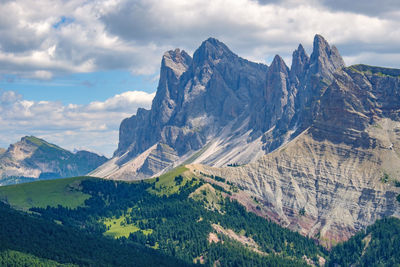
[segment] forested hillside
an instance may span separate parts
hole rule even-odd
[[[60,202],[56,205],[46,207],[42,200],[41,207],[34,207],[30,209],[35,214],[40,214],[41,219],[33,218],[38,222],[56,222],[61,225],[51,224],[51,234],[42,232],[42,235],[66,239],[54,236],[53,232],[83,231],[90,236],[107,236],[110,244],[121,244],[126,251],[141,244],[152,251],[180,259],[187,264],[199,263],[211,266],[217,262],[222,266],[227,266],[249,264],[261,266],[281,265],[292,266],[304,266],[306,260],[318,262],[319,257],[325,257],[325,251],[313,241],[245,210],[246,209],[235,201],[231,201],[218,187],[214,187],[196,178],[174,173],[175,176],[167,175],[150,181],[133,183],[119,182],[88,178],[70,179],[69,183],[73,184],[75,189],[91,197],[84,201],[84,205],[69,207],[71,193],[65,195],[65,188],[60,186],[62,180],[53,181],[57,186],[51,187],[47,184],[48,192],[42,191],[38,197],[42,199],[48,194],[59,201],[64,194],[67,206]],[[34,187],[34,183],[14,186],[11,191],[7,187],[0,189],[0,195],[4,196],[5,192],[9,195],[23,185],[25,192],[30,192],[27,186]],[[25,251],[41,257],[50,258],[48,254],[41,254],[46,245],[39,244],[36,251]],[[77,258],[83,257],[90,251],[79,248]],[[13,203],[11,198],[10,204],[26,206],[23,198]],[[63,262],[81,264],[85,261],[74,261],[62,258]],[[36,236],[23,233],[26,242]],[[101,255],[109,259],[113,252],[112,248],[108,253]],[[35,194],[31,193],[28,201],[34,202]],[[74,241],[65,241],[60,247],[67,246]],[[25,246],[15,247],[7,246],[7,248],[20,250]],[[9,235],[13,241],[16,236]],[[87,241],[92,244],[97,242]]]
[[[45,220],[28,215],[14,210],[0,202],[0,263],[5,263],[1,266],[41,266],[58,266],[58,263],[69,264],[83,266],[173,266],[186,265],[182,262],[163,255],[154,250],[149,249],[133,242],[129,243],[121,242],[85,232],[79,229],[58,225],[52,221]]]
[[[400,255],[396,249],[400,244],[400,221],[393,218],[382,220],[345,242],[335,247],[329,252],[312,240],[247,211],[244,207],[230,197],[229,192],[219,186],[185,174],[186,168],[179,168],[168,174],[151,180],[130,183],[104,180],[87,177],[49,181],[0,188],[0,197],[16,208],[30,209],[31,215],[10,209],[7,205],[1,203],[0,230],[1,250],[0,259],[4,262],[27,262],[44,263],[48,266],[59,266],[53,264],[69,264],[95,266],[126,266],[130,264],[139,266],[164,265],[178,266],[194,264],[228,266],[288,266],[321,265],[325,263],[329,266],[348,266],[354,264],[361,266],[390,265],[400,262]],[[15,198],[15,192],[19,192],[23,189],[27,197]],[[71,199],[77,196],[82,196],[80,201],[71,206]]]
[[[400,262],[400,220],[396,218],[386,218],[376,222],[375,224],[360,232],[346,242],[335,247],[331,252],[329,266],[399,266]]]

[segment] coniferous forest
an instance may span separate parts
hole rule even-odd
[[[214,267],[216,263],[220,266],[303,266],[309,263],[317,265],[321,257],[325,259],[328,266],[349,266],[354,264],[364,266],[395,264],[399,262],[400,255],[397,249],[400,244],[400,221],[392,218],[382,220],[352,238],[348,241],[335,247],[329,252],[309,239],[249,212],[237,202],[224,196],[216,189],[202,190],[204,182],[195,178],[189,180],[177,179],[173,180],[179,190],[171,194],[155,194],[154,188],[159,179],[148,182],[129,183],[95,179],[86,179],[81,181],[79,190],[90,196],[83,205],[76,208],[68,208],[61,205],[43,208],[35,207],[30,209],[29,214],[14,210],[5,204],[1,204],[0,229],[0,257],[2,265],[12,265],[63,266],[59,264],[83,266],[179,266],[198,264]],[[246,244],[227,234],[228,230],[252,241]],[[119,236],[108,235],[114,228],[125,233]],[[210,241],[210,233],[214,234],[214,240]],[[225,233],[215,229],[226,229]],[[209,198],[214,191],[214,199]]]

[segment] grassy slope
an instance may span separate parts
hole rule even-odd
[[[178,167],[160,176],[155,184],[155,187],[149,189],[149,192],[161,196],[165,195],[168,196],[178,192],[180,187],[184,186],[186,182],[193,178],[190,172],[189,174],[187,167],[182,166],[178,166]],[[116,238],[124,237],[128,237],[130,234],[141,230],[144,235],[149,235],[152,231],[151,229],[140,229],[137,225],[133,224],[124,224],[125,217],[122,216],[118,218],[104,218],[104,224],[109,228],[104,235]],[[182,183],[178,186],[175,181],[175,177],[181,175],[182,175],[183,179]],[[145,181],[151,183],[155,182],[157,178],[153,178]]]
[[[47,208],[47,206],[56,207],[59,205],[70,208],[75,208],[79,206],[83,206],[86,199],[90,198],[90,196],[79,191],[79,185],[82,180],[89,179],[88,177],[76,177],[53,180],[37,181],[29,183],[20,184],[0,187],[0,200],[4,201],[17,209],[28,210],[33,207]],[[184,174],[188,169],[183,166],[180,166],[161,176],[156,184],[155,189],[149,191],[158,195],[170,195],[179,191],[179,188],[185,184],[191,177]],[[133,224],[129,224],[121,225],[125,218],[124,216],[119,218],[105,218],[103,223],[111,228],[104,235],[116,238],[129,236],[129,234],[141,230],[144,235],[151,233],[151,230],[141,229]],[[174,178],[179,175],[183,175],[184,179],[181,186],[176,185]],[[151,179],[152,183],[156,179]]]
[[[197,190],[192,193],[188,196],[197,201],[203,202],[206,209],[210,210],[215,211],[221,212],[222,208],[220,204],[224,202],[224,198],[222,196],[221,192],[216,190],[209,184],[205,184],[200,187],[196,189]]]
[[[0,199],[8,203],[12,206],[19,209],[26,210],[32,207],[40,207],[44,208],[48,206],[56,207],[58,205],[71,208],[75,208],[84,205],[84,201],[90,197],[90,196],[79,191],[79,185],[81,180],[88,179],[88,177],[74,177],[74,178],[40,181],[29,183],[14,185],[0,187]]]
[[[400,76],[400,69],[388,68],[373,66],[371,66],[363,64],[356,64],[358,65],[353,65],[349,67],[348,68],[354,71],[362,73],[372,74],[384,77],[387,76],[395,77],[399,78]]]
[[[178,192],[181,187],[185,185],[187,181],[191,180],[193,177],[192,173],[184,166],[178,166],[172,170],[160,176],[155,184],[155,188],[150,189],[149,192],[155,194],[159,196],[165,195],[168,196]],[[184,178],[180,185],[177,185],[174,178],[180,175]],[[146,180],[151,183],[155,181],[156,181],[157,178],[152,178],[154,179]]]
[[[52,148],[56,150],[64,151],[68,152],[70,152],[56,145],[49,143],[44,140],[33,136],[28,136],[30,137],[26,137],[26,141],[27,140],[36,145],[39,147],[42,146],[47,146]]]

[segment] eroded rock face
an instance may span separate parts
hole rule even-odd
[[[237,184],[248,194],[260,200],[264,206],[262,211],[253,210],[289,228],[318,239],[328,247],[337,242],[346,240],[356,232],[371,224],[378,219],[389,216],[400,217],[400,203],[395,199],[400,192],[400,188],[395,187],[395,181],[400,181],[400,84],[399,78],[400,70],[356,66],[343,69],[334,74],[335,80],[326,89],[320,98],[315,110],[313,122],[308,129],[286,144],[255,162],[242,167],[230,168],[215,168],[202,165],[191,166],[192,170],[197,170],[209,175],[217,175]],[[236,198],[250,208],[252,199],[240,197]],[[384,176],[390,177],[385,181]]]
[[[400,165],[399,150],[390,149],[388,144],[395,141],[394,147],[399,147],[400,136],[399,131],[400,123],[391,121],[379,123],[392,125],[374,134],[377,136],[385,136],[384,132],[391,132],[390,137],[378,138],[376,142],[380,148],[357,148],[343,143],[337,144],[326,140],[316,141],[310,133],[311,129],[302,134],[288,144],[250,164],[240,167],[215,168],[204,165],[189,165],[192,170],[210,175],[220,176],[237,185],[247,194],[259,200],[261,211],[250,207],[254,199],[239,194],[236,198],[251,210],[284,226],[303,234],[320,240],[322,244],[328,247],[337,242],[346,240],[356,232],[371,224],[377,219],[389,216],[400,217],[400,206],[395,197],[400,193],[400,189],[395,187],[393,181],[382,182],[383,173],[390,173],[389,178],[400,179]],[[368,131],[377,131],[373,126]],[[390,163],[383,163],[390,157]]]
[[[399,216],[399,203],[395,202],[399,191],[393,184],[400,177],[400,70],[358,65],[346,68],[336,47],[330,46],[322,36],[315,35],[312,53],[309,57],[301,44],[294,52],[290,70],[281,57],[276,56],[270,66],[250,62],[235,55],[224,44],[213,38],[204,41],[191,58],[182,50],[167,51],[162,60],[159,86],[151,110],[139,109],[136,115],[123,121],[120,128],[120,142],[114,158],[90,174],[112,179],[133,180],[158,175],[180,164],[194,163],[189,167],[207,174],[221,176],[239,185],[244,191],[234,196],[251,210],[301,233],[317,238],[329,247],[332,243],[347,239],[358,230],[385,216]],[[255,207],[252,198],[256,198],[263,204],[261,211]],[[380,180],[386,173],[391,180],[385,183]],[[245,165],[235,168],[225,167],[229,164]]]
[[[137,179],[157,174],[184,162],[196,153],[203,152],[200,161],[195,157],[194,162],[201,162],[216,166],[223,166],[233,162],[243,164],[253,161],[264,153],[272,151],[293,138],[309,127],[313,120],[316,99],[320,97],[321,93],[333,80],[333,73],[345,65],[336,48],[331,46],[321,36],[315,35],[313,52],[309,58],[301,44],[293,54],[293,62],[290,70],[278,54],[269,67],[251,62],[237,56],[224,44],[213,38],[205,40],[191,58],[186,52],[178,49],[166,52],[162,59],[159,84],[151,110],[138,109],[137,114],[121,122],[119,145],[110,168],[103,167],[101,172],[95,172],[91,174],[111,178],[114,171],[105,174],[106,169],[115,170],[138,157],[152,146],[164,144],[171,148],[176,157],[174,161],[159,159],[170,164],[157,164],[158,168],[142,168],[136,164],[137,169],[129,171],[130,177],[114,176],[115,179]],[[242,153],[237,149],[238,145],[247,152]]]
[[[253,63],[239,57],[228,49],[224,44],[215,39],[211,38],[202,43],[191,58],[186,52],[179,49],[165,53],[162,60],[159,85],[150,111],[139,109],[136,115],[124,120],[120,127],[120,140],[118,148],[114,155],[117,159],[107,168],[103,167],[101,172],[93,172],[92,175],[99,175],[121,179],[137,179],[151,176],[171,168],[181,163],[209,143],[216,142],[219,146],[222,141],[221,136],[228,137],[224,132],[237,132],[236,143],[243,139],[246,144],[249,133],[251,129],[248,119],[252,112],[256,102],[263,98],[266,79],[267,65]],[[129,162],[138,157],[154,145],[170,147],[171,152],[159,154],[159,161],[164,164],[152,164],[153,167],[133,165],[137,169],[129,171],[130,175],[126,177],[127,171],[115,176],[114,168],[121,168]],[[253,158],[241,157],[248,163]],[[225,159],[222,164],[226,164],[231,159]],[[149,158],[143,165],[151,162]],[[111,170],[106,174],[105,169]]]

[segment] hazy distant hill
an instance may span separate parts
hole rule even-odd
[[[0,185],[11,184],[42,179],[50,179],[77,176],[86,174],[100,165],[107,161],[107,158],[88,151],[80,151],[73,153],[41,139],[31,136],[26,136],[16,143],[11,145],[7,150],[0,154]]]

